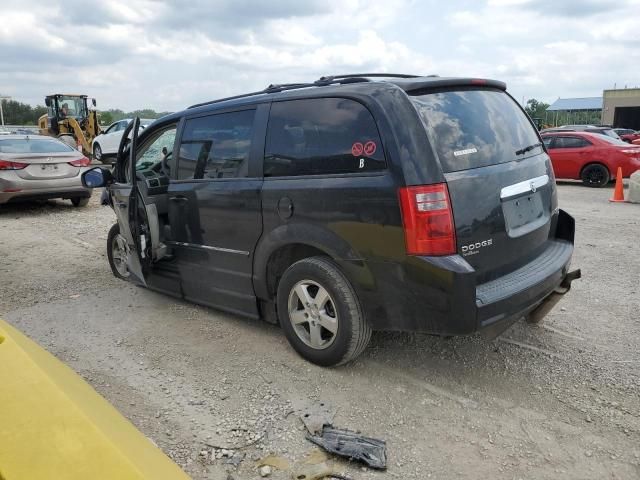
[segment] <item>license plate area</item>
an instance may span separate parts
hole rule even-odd
[[[502,206],[506,229],[508,236],[514,238],[522,236],[546,224],[549,219],[549,213],[545,211],[541,195],[541,191],[538,191],[502,200]]]
[[[55,178],[68,177],[70,173],[70,166],[67,164],[32,164],[25,170],[30,179],[51,179]]]

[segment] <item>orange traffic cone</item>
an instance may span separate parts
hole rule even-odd
[[[615,188],[613,197],[608,201],[613,202],[625,202],[624,196],[623,185],[623,180],[622,171],[621,167],[618,167],[617,171]]]

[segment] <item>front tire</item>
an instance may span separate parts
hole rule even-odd
[[[605,186],[609,183],[610,179],[610,174],[608,170],[604,165],[600,164],[592,164],[586,166],[581,173],[581,177],[583,184],[589,187],[596,188],[600,188]]]
[[[100,146],[99,143],[95,143],[93,147],[93,157],[96,161],[103,162],[103,154]]]
[[[115,223],[109,231],[107,241],[107,253],[109,264],[113,274],[118,278],[125,280],[128,280],[130,274],[127,265],[126,240],[120,234],[119,224]]]
[[[278,286],[277,303],[280,322],[290,344],[304,359],[321,366],[335,366],[349,362],[361,354],[369,342],[372,331],[367,323],[355,291],[346,277],[332,261],[323,257],[311,257],[296,262],[286,270]]]

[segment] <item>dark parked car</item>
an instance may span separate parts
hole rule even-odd
[[[614,131],[619,135],[620,139],[628,143],[631,143],[636,140],[640,140],[640,132],[631,129],[619,128],[615,128]]]
[[[172,295],[239,314],[279,322],[292,346],[305,358],[320,365],[335,365],[351,360],[364,350],[373,330],[419,331],[442,335],[468,334],[482,329],[495,336],[521,317],[538,322],[568,289],[580,271],[570,272],[574,233],[574,218],[558,208],[552,167],[536,129],[502,82],[488,80],[384,75],[354,76],[325,77],[311,84],[276,85],[252,94],[200,104],[156,121],[137,137],[137,119],[128,126],[133,132],[130,148],[120,144],[114,175],[100,166],[84,175],[85,186],[108,186],[118,221],[108,236],[108,254],[114,274]]]

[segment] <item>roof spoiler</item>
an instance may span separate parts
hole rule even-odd
[[[460,87],[476,87],[493,88],[506,91],[507,87],[506,83],[501,81],[489,79],[475,78],[457,78],[435,77],[422,77],[393,82],[409,94],[423,90],[427,90],[443,88]]]

